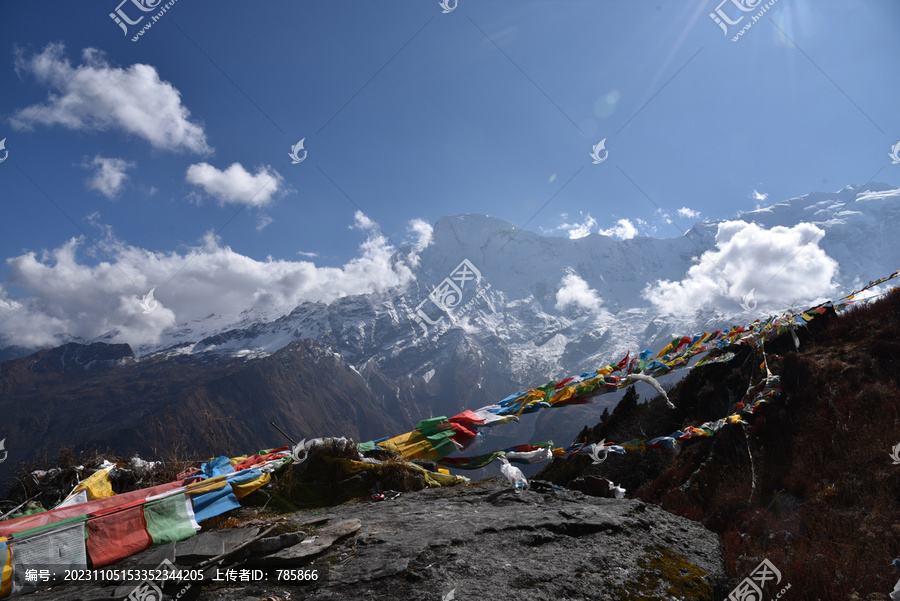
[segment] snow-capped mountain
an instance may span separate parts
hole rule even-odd
[[[587,368],[630,349],[648,348],[673,335],[759,316],[763,313],[831,298],[896,269],[900,262],[900,247],[893,244],[894,230],[900,222],[900,189],[876,184],[847,188],[835,193],[814,193],[749,212],[732,221],[698,223],[681,237],[616,239],[595,233],[579,239],[542,236],[518,229],[505,221],[480,215],[445,216],[434,225],[432,243],[420,253],[415,281],[409,286],[372,294],[344,297],[330,303],[303,303],[288,315],[269,321],[243,317],[244,324],[209,333],[212,323],[199,323],[171,332],[167,345],[140,349],[139,355],[174,354],[246,356],[250,358],[274,351],[299,338],[313,338],[332,347],[360,371],[374,364],[396,377],[423,377],[436,367],[430,355],[447,346],[446,337],[474,342],[508,358],[503,367],[517,380],[522,376],[550,377]],[[717,288],[686,309],[661,303],[658,297],[673,296],[672,283],[696,297],[691,274],[704,266],[720,279]],[[760,246],[782,255],[733,257],[727,254],[759,252]],[[757,246],[733,244],[735,228]],[[741,306],[752,286],[755,296]],[[784,288],[792,289],[790,295],[777,295]],[[697,287],[706,282],[695,274]],[[807,276],[814,285],[804,290]]]
[[[135,348],[136,362],[212,365],[261,360],[301,339],[314,339],[319,346],[337,355],[342,365],[362,378],[378,405],[387,409],[400,429],[432,415],[449,415],[487,405],[521,389],[605,365],[631,351],[661,348],[671,337],[748,322],[770,312],[805,308],[824,299],[835,299],[900,267],[900,246],[894,243],[895,230],[900,223],[900,188],[871,184],[789,199],[727,221],[698,223],[681,236],[669,238],[635,237],[623,241],[595,233],[578,239],[542,236],[491,217],[470,214],[442,218],[434,225],[430,244],[421,249],[399,248],[394,259],[413,265],[414,278],[406,285],[325,302],[304,302],[288,314],[272,318],[247,312],[231,320],[216,315],[171,329],[160,345]],[[522,443],[553,432],[565,443],[590,419],[573,407],[562,422],[543,418],[521,425],[508,442]],[[320,435],[313,431],[296,433],[299,437]]]

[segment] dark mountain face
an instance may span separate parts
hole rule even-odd
[[[95,366],[106,365],[118,362],[126,362],[134,359],[134,354],[130,346],[126,344],[115,344],[95,343],[87,345],[75,343],[69,343],[62,346],[40,351],[30,357],[29,369],[37,374],[75,372],[84,372]]]
[[[134,360],[128,345],[71,344],[0,364],[0,411],[4,416],[2,433],[9,456],[0,466],[0,479],[9,478],[16,463],[49,453],[53,457],[60,446],[90,447],[122,454],[135,452],[168,460],[225,453],[243,454],[287,443],[268,422],[272,420],[296,440],[306,437],[345,436],[361,441],[413,428],[400,413],[371,392],[360,375],[351,371],[337,355],[310,340],[299,340],[264,358],[248,361],[236,359],[206,363],[191,358]]]
[[[798,331],[799,349],[788,332],[766,342],[763,348],[735,345],[732,361],[693,368],[667,395],[677,408],[669,411],[661,397],[622,402],[593,427],[589,421],[580,434],[587,443],[643,440],[705,423],[739,411],[751,403],[767,375],[762,363],[780,378],[780,393],[748,414],[742,412],[743,424],[728,424],[712,435],[684,440],[680,454],[658,448],[626,453],[595,464],[588,455],[574,455],[553,461],[537,476],[562,485],[586,476],[605,477],[626,488],[629,495],[701,523],[721,536],[730,578],[728,588],[735,587],[765,557],[780,569],[783,581],[795,587],[798,599],[880,599],[897,577],[891,562],[900,546],[900,459],[900,434],[900,289],[895,288],[881,299],[836,315],[827,311]]]

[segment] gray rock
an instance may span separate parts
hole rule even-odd
[[[628,598],[704,601],[727,597],[724,562],[718,537],[698,524],[637,500],[593,497],[571,491],[524,492],[517,495],[503,480],[497,478],[470,485],[430,489],[404,495],[393,502],[350,503],[317,511],[316,520],[328,522],[303,527],[317,537],[312,543],[298,542],[275,553],[254,555],[243,549],[221,567],[261,566],[269,569],[269,580],[251,583],[207,583],[191,591],[205,601],[229,601],[272,597],[338,601],[363,599],[396,601],[451,598],[499,601],[623,599]],[[112,596],[112,589],[73,583],[29,595],[63,600],[88,599]],[[273,572],[284,567],[319,570],[317,581],[292,582],[278,581]],[[194,551],[210,552],[212,543],[204,540]],[[289,522],[302,524],[303,514],[294,514]]]
[[[212,533],[222,540],[224,547],[224,552],[228,552],[244,543],[258,534],[261,528],[236,528],[228,530],[219,530]]]
[[[225,549],[223,539],[218,536],[216,532],[203,532],[188,539],[181,541],[176,544],[176,559],[179,564],[184,564],[189,565],[222,554]]]
[[[304,531],[282,533],[281,535],[263,538],[251,544],[248,549],[250,554],[255,556],[260,555],[268,555],[286,548],[300,543],[307,537],[307,533]]]
[[[199,562],[231,551],[259,533],[259,528],[235,528],[237,529],[204,532],[193,537],[177,543],[175,549],[176,563],[183,565],[191,565]]]
[[[276,553],[251,559],[250,563],[276,567],[299,565],[304,563],[306,559],[320,554],[338,540],[356,532],[360,529],[361,525],[359,519],[346,519],[317,530],[315,540],[295,544]]]
[[[618,599],[628,595],[657,599],[673,597],[693,600],[718,598],[726,578],[718,537],[698,524],[637,500],[597,498],[570,491],[530,492],[516,494],[503,480],[494,479],[471,486],[433,489],[405,495],[395,502],[345,505],[326,511],[334,519],[355,516],[363,525],[355,539],[334,544],[324,557],[313,564],[329,571],[317,589],[307,588],[307,599],[440,599],[454,589],[456,599],[526,600],[535,599]],[[328,561],[347,552],[349,561]]]

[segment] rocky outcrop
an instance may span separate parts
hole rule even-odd
[[[147,565],[164,556],[178,565],[206,567],[209,578],[201,585],[195,584],[180,597],[235,601],[247,599],[410,600],[503,600],[650,599],[709,600],[723,596],[724,563],[717,537],[697,523],[672,515],[638,500],[597,498],[535,482],[530,490],[518,494],[499,478],[468,485],[430,489],[379,502],[355,502],[323,510],[298,512],[282,519],[273,531],[244,508],[235,517],[253,526],[251,534],[202,533],[164,553],[155,548],[128,560],[135,565]],[[104,589],[94,584],[67,584],[33,594],[32,598],[79,599],[126,598],[135,585],[109,583]],[[266,569],[268,578],[256,581],[211,582],[216,569],[222,575],[227,568],[240,575],[241,570]],[[277,580],[277,569],[316,570],[317,579]],[[163,588],[166,595],[176,596],[185,587],[169,585]],[[212,563],[197,556],[204,551],[221,558]]]

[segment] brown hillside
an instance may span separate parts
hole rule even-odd
[[[364,440],[411,428],[411,424],[396,422],[397,409],[385,405],[370,392],[359,375],[349,370],[339,358],[310,340],[300,340],[263,359],[210,364],[193,361],[153,360],[138,363],[128,357],[86,364],[59,360],[72,357],[72,349],[60,348],[0,364],[0,411],[9,459],[0,466],[0,481],[10,476],[14,464],[46,455],[54,456],[60,447],[73,447],[76,452],[85,449],[110,450],[120,456],[136,452],[146,458],[201,457],[223,454],[238,455],[285,444],[285,440],[268,422],[273,421],[296,439],[321,436],[344,436]]]
[[[690,439],[679,456],[658,449],[612,456],[597,467],[584,455],[555,461],[540,475],[562,484],[585,473],[604,476],[628,488],[629,495],[659,504],[669,511],[699,521],[722,537],[731,587],[739,584],[765,557],[782,572],[782,586],[790,582],[790,599],[846,600],[888,593],[900,575],[889,561],[900,554],[900,465],[894,465],[889,452],[900,442],[900,290],[895,289],[884,298],[835,316],[832,312],[816,319],[801,335],[801,348],[796,352],[789,333],[765,345],[769,368],[782,379],[782,395],[745,418],[749,425],[727,425],[712,437]],[[737,412],[748,390],[761,379],[761,350],[736,347],[740,354],[732,361],[695,369],[668,394],[678,409],[668,411],[660,398],[640,405],[634,393],[598,424],[580,433],[589,442],[650,438]]]

